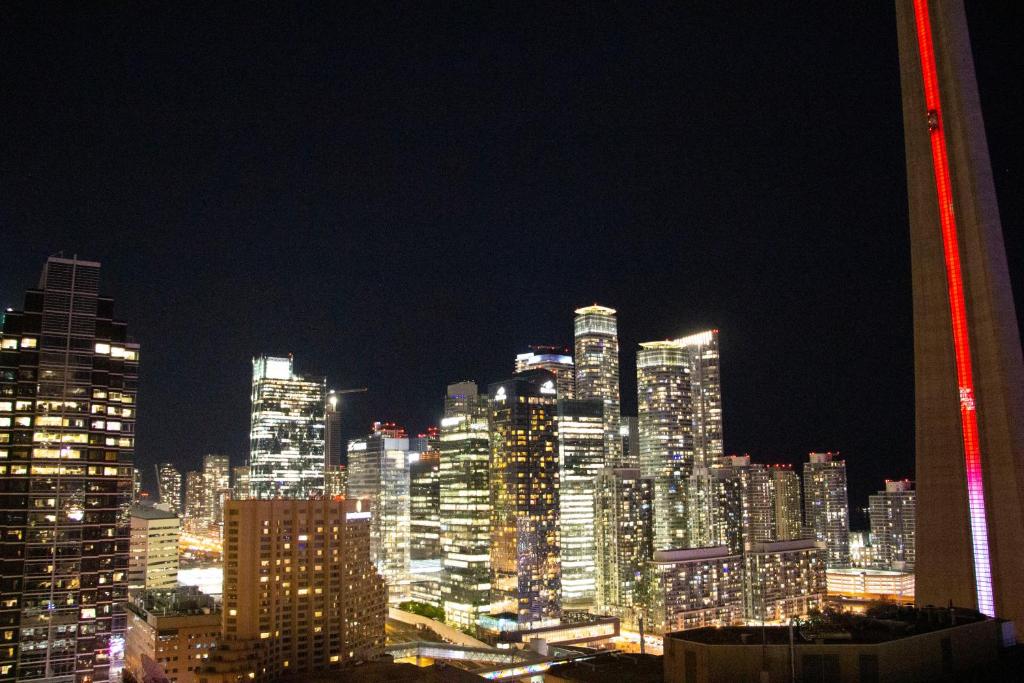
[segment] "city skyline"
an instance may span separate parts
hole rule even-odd
[[[1024,87],[1011,67],[1024,65],[1009,14],[974,0],[895,0],[895,9],[695,6],[483,6],[232,8],[140,12],[132,6],[11,9],[11,59],[0,75],[16,96],[0,108],[0,141],[14,144],[0,159],[0,243],[10,255],[0,283],[0,683],[277,683],[338,673],[388,681],[412,666],[474,680],[602,678],[645,681],[924,679],[1018,669],[1024,656],[1024,421],[1022,276],[1024,139],[1015,126]],[[7,287],[37,252],[42,268]]]
[[[436,422],[445,385],[468,377],[483,386],[506,375],[508,360],[534,343],[571,344],[565,310],[598,301],[619,311],[623,409],[632,415],[635,343],[712,327],[722,329],[726,453],[750,452],[757,461],[799,464],[810,450],[840,451],[850,464],[850,499],[860,504],[884,478],[911,476],[913,460],[910,296],[895,26],[890,6],[883,5],[834,18],[823,8],[767,8],[755,18],[694,9],[635,18],[647,39],[620,38],[609,48],[632,59],[628,72],[604,66],[600,41],[568,30],[577,20],[600,36],[609,26],[597,17],[550,16],[550,29],[534,38],[544,64],[563,57],[567,65],[535,85],[517,86],[514,76],[534,72],[500,49],[487,58],[501,76],[490,86],[467,56],[477,33],[498,39],[494,18],[483,12],[441,32],[455,52],[443,66],[419,65],[437,43],[411,57],[410,78],[396,81],[396,109],[371,82],[401,72],[407,63],[389,50],[355,41],[350,49],[366,53],[354,82],[329,81],[323,89],[356,103],[339,115],[355,138],[337,138],[338,120],[316,114],[321,90],[299,92],[301,108],[256,95],[245,111],[280,111],[285,139],[248,119],[230,99],[213,96],[230,74],[255,59],[279,85],[295,74],[319,75],[320,58],[341,59],[327,44],[312,42],[313,59],[202,46],[184,73],[173,72],[160,52],[173,49],[183,23],[162,20],[165,38],[147,33],[114,40],[85,12],[64,17],[11,15],[26,30],[10,38],[13,89],[28,95],[5,108],[13,149],[2,169],[5,246],[15,256],[0,275],[0,305],[16,307],[40,260],[61,249],[103,262],[108,286],[147,353],[139,398],[152,417],[139,431],[138,461],[151,490],[154,464],[167,460],[193,471],[205,452],[227,452],[236,466],[246,459],[247,364],[253,355],[297,353],[302,370],[326,375],[333,386],[369,386],[368,394],[342,398],[352,417],[344,426],[347,441],[377,419],[401,421],[417,429]],[[1015,86],[1004,78],[1019,61],[1005,16],[976,4],[968,8],[1001,208],[1006,226],[1021,224],[1021,202],[1013,192],[1020,169]],[[458,263],[475,286],[460,299],[450,286],[418,287],[417,267],[385,276],[370,267],[389,255],[436,270]],[[460,73],[449,99],[482,89],[484,105],[444,115],[445,96],[415,105],[415,95],[449,76]],[[130,108],[104,110],[95,129],[74,124],[95,113],[91,97],[101,90],[115,101],[150,79]],[[378,158],[368,144],[391,130],[409,130],[411,161],[388,165],[400,152],[389,147]],[[798,46],[788,75],[756,62],[755,55],[779,50],[776,43]],[[533,297],[528,287],[561,270],[577,273],[556,297]],[[382,160],[389,173],[349,165],[330,175],[340,149]],[[208,98],[198,137],[184,137],[193,88]],[[495,272],[501,250],[529,269],[523,285]],[[472,132],[498,124],[493,148],[469,144],[457,133],[464,122]],[[55,62],[38,64],[30,36],[45,23]],[[591,73],[560,114],[550,103],[576,73]],[[104,35],[84,50],[70,36],[83,24]],[[440,318],[464,343],[454,346],[426,329]],[[721,91],[754,94],[758,108],[734,101]],[[1006,230],[1011,264],[1024,238]],[[456,149],[430,166],[440,138]],[[686,26],[713,26],[716,45]],[[611,91],[640,100],[642,109],[606,96]],[[494,171],[498,183],[477,185],[468,180]],[[122,51],[143,56],[129,69],[118,56]],[[203,149],[224,136],[226,148],[206,156]],[[329,162],[308,160],[323,141]],[[305,240],[288,239],[300,226],[314,226]],[[761,411],[764,395],[787,397]],[[366,111],[392,111],[377,125]],[[538,199],[510,211],[539,186]],[[531,17],[519,14],[512,23],[532,28]],[[237,88],[249,93],[253,77],[242,77]],[[323,305],[295,305],[315,294]],[[96,151],[110,148],[123,167]]]

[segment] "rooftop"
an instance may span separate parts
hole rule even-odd
[[[148,590],[131,597],[128,606],[140,616],[145,617],[150,615],[159,616],[178,616],[220,613],[220,609],[212,597],[203,593],[193,586],[181,586],[174,589],[166,589]]]
[[[795,645],[820,644],[877,644],[987,620],[988,618],[972,610],[957,608],[916,608],[891,605],[880,608],[871,615],[847,613],[827,613],[802,622],[794,631]],[[785,626],[749,627],[700,628],[669,634],[664,638],[714,645],[742,645],[760,646],[763,638],[769,645],[789,645],[789,628]]]
[[[131,516],[143,519],[152,520],[175,519],[177,515],[169,511],[150,506],[136,505],[131,508],[130,512]]]
[[[547,676],[555,680],[567,680],[585,683],[623,683],[627,681],[639,683],[659,683],[664,680],[663,661],[662,656],[619,653],[615,652],[554,666],[550,669]]]
[[[617,311],[614,309],[599,305],[595,304],[574,310],[577,315],[599,314],[608,315],[614,315]]]
[[[827,574],[859,576],[863,575],[876,576],[912,576],[913,572],[894,570],[882,568],[866,567],[830,567],[826,569]]]

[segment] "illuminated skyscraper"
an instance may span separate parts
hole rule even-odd
[[[324,496],[331,498],[345,496],[347,492],[347,468],[342,465],[333,466],[329,464],[325,470],[325,487]]]
[[[543,370],[534,370],[490,386],[491,410],[491,459],[490,463],[492,614],[502,614],[522,625],[559,618],[561,589],[559,526],[559,459],[555,416],[556,408],[555,375]]]
[[[605,467],[603,417],[603,401],[558,399],[556,412],[559,454],[559,480],[562,606],[566,609],[589,609],[596,605],[595,496],[597,475]]]
[[[204,526],[219,537],[222,535],[223,517],[223,504],[230,496],[230,467],[228,455],[206,454],[203,461],[203,472],[202,515]]]
[[[750,462],[750,456],[729,456],[717,458],[710,472],[716,483],[713,517],[715,527],[709,545],[724,545],[737,553],[750,544],[802,539],[802,509],[799,476],[787,465],[765,465]]]
[[[719,459],[709,472],[713,490],[713,506],[712,529],[708,543],[709,547],[724,546],[733,554],[742,553],[751,534],[750,529],[751,516],[750,509],[750,456],[728,456]]]
[[[883,567],[905,571],[914,571],[916,546],[916,494],[912,480],[885,481],[885,489],[869,497],[869,510],[874,559]]]
[[[325,454],[325,383],[322,378],[306,379],[293,373],[293,357],[281,358],[263,356],[253,359],[252,405],[250,439],[250,484],[252,497],[257,499],[284,498],[304,499],[323,493]]]
[[[186,473],[185,482],[185,500],[183,522],[183,530],[189,534],[205,535],[208,531],[203,511],[204,496],[205,490],[202,472],[191,471]]]
[[[411,533],[410,556],[412,561],[440,560],[439,520],[440,506],[440,464],[439,435],[436,427],[429,427],[428,432],[410,440],[410,448],[415,455],[411,456],[410,469],[410,505]]]
[[[555,374],[557,395],[561,399],[571,399],[575,397],[575,366],[569,349],[553,346],[532,345],[529,352],[516,355],[515,374],[537,369],[547,370]]]
[[[182,473],[171,463],[161,463],[156,466],[157,472],[159,502],[178,517],[182,512]]]
[[[364,500],[368,503],[371,522],[371,557],[388,585],[389,598],[393,603],[409,598],[411,514],[410,483],[410,462],[413,457],[409,439],[403,429],[392,423],[375,423],[373,433],[364,438],[350,441],[348,448],[348,494],[350,498]]]
[[[0,480],[4,484],[0,504],[3,528],[0,549],[0,681],[97,682],[116,678],[111,655],[123,644],[130,532],[128,510],[131,501],[139,347],[128,339],[126,324],[114,319],[113,300],[99,295],[100,263],[54,256],[46,260],[37,288],[26,291],[24,310],[5,312],[0,345]]]
[[[1024,377],[1017,313],[1014,304],[964,8],[959,0],[896,2],[908,184],[915,343],[916,475],[918,514],[916,554],[916,596],[917,604],[958,605],[1015,621],[1019,633],[1024,627],[1024,592],[1019,587],[1024,568]]]
[[[475,382],[461,382],[447,386],[444,415],[441,423],[439,476],[440,518],[440,539],[442,555],[441,596],[446,622],[461,628],[475,628],[479,616],[490,609],[490,513],[489,466],[490,454],[489,403],[486,397],[479,396]]]
[[[232,467],[232,475],[231,500],[245,500],[250,498],[250,485],[249,466],[245,465]]]
[[[803,538],[801,482],[796,472],[786,465],[775,465],[770,468],[773,481],[774,523],[775,532],[773,540],[778,541],[796,540]]]
[[[601,400],[604,404],[605,419],[606,461],[617,465],[621,460],[620,407],[619,345],[615,309],[595,305],[577,309],[574,323],[575,337],[576,398],[584,400]]]
[[[597,475],[596,488],[594,539],[596,559],[597,608],[602,611],[622,614],[637,605],[640,596],[637,592],[646,564],[653,556],[652,520],[654,491],[654,480],[641,476],[639,469],[606,468]]]
[[[684,350],[691,384],[690,399],[692,403],[694,451],[697,461],[709,468],[715,459],[723,455],[723,441],[722,398],[718,330],[707,330],[675,340]]]
[[[637,357],[638,422],[641,475],[655,480],[655,522],[654,537],[655,549],[689,548],[687,509],[685,499],[687,480],[694,474],[695,458],[693,442],[693,403],[691,399],[692,387],[687,353],[679,343],[672,341],[643,343]]]
[[[828,550],[827,558],[828,566],[844,567],[850,564],[849,539],[849,512],[845,461],[839,459],[833,453],[810,453],[808,462],[804,464],[804,499],[806,524],[813,532],[817,540],[825,542]]]

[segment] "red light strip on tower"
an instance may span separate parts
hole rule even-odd
[[[961,420],[978,610],[986,615],[995,616],[979,436],[974,390],[965,296],[946,142],[945,138],[933,41],[927,0],[914,0],[914,10],[926,105],[941,228],[959,393]]]

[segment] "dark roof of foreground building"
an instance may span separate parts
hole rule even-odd
[[[348,667],[335,671],[307,674],[279,679],[281,683],[378,683],[382,681],[389,683],[472,683],[486,680],[470,672],[452,666],[437,664],[427,667],[419,667],[409,663],[369,662],[361,665]]]
[[[553,666],[546,674],[546,678],[584,683],[624,683],[628,681],[632,683],[660,683],[664,680],[663,657],[652,655],[629,654],[616,652],[604,654],[591,658]]]
[[[816,644],[868,644],[881,643],[986,620],[985,616],[973,610],[957,608],[933,608],[894,607],[873,616],[848,613],[829,615],[825,619],[803,622],[794,632],[795,645]],[[763,641],[770,645],[789,644],[789,630],[788,626],[701,628],[668,634],[665,639],[676,639],[709,645],[761,645]]]
[[[173,519],[177,518],[177,515],[169,511],[146,505],[133,505],[130,509],[131,516],[149,520]]]

